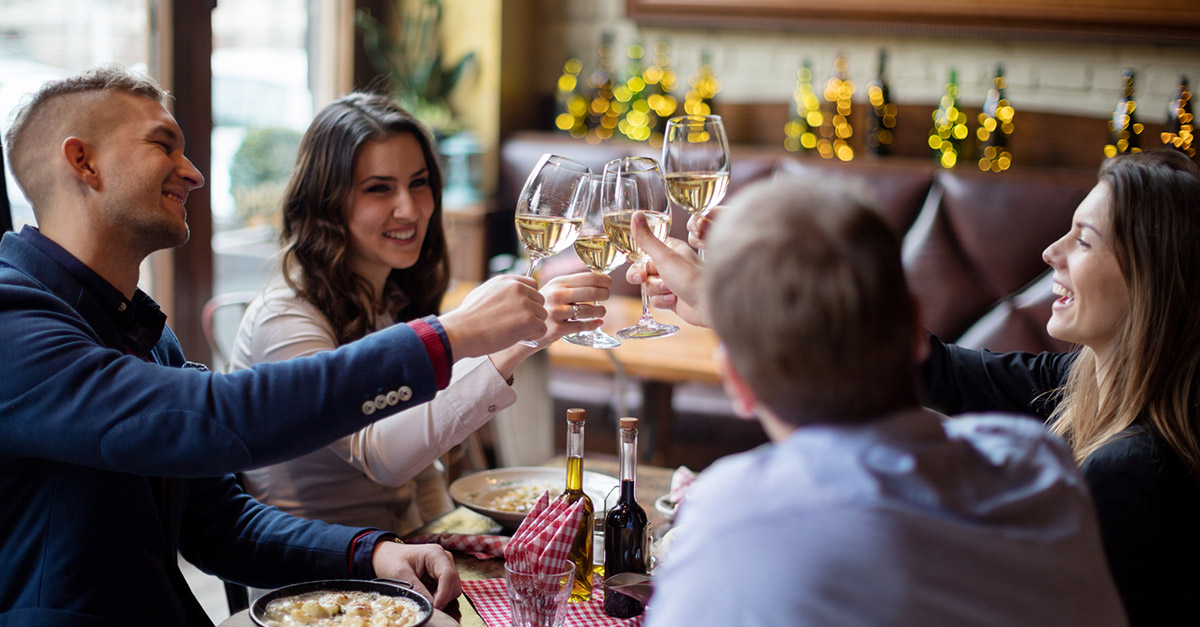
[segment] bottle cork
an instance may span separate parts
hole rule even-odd
[[[567,411],[567,420],[573,422],[581,422],[586,420],[586,410],[581,408],[569,408]]]
[[[637,429],[638,419],[633,417],[622,417],[619,421],[619,427],[622,429]]]

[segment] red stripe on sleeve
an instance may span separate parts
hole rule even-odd
[[[417,334],[423,343],[429,356],[434,369],[435,379],[438,391],[446,388],[450,382],[451,368],[445,348],[442,343],[440,336],[434,328],[423,320],[414,320],[407,323]]]

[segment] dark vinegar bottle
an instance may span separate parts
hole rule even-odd
[[[593,591],[593,530],[594,512],[593,503],[582,489],[584,441],[585,410],[580,408],[567,409],[567,470],[565,491],[559,498],[571,503],[582,500],[584,504],[584,514],[568,557],[575,566],[574,581],[570,598],[570,602],[582,602],[590,599]]]
[[[635,487],[637,444],[637,418],[620,418],[619,441],[620,479],[620,495],[615,505],[610,508],[606,517],[604,541],[605,551],[605,578],[628,572],[646,574],[649,560],[649,523],[645,512],[635,499]],[[631,597],[606,589],[604,599],[604,612],[610,616],[624,618],[640,615],[644,609],[644,605]]]

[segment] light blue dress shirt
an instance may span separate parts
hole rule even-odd
[[[1104,558],[1092,504],[1067,447],[1035,420],[995,415],[947,419],[931,411],[913,409],[863,425],[803,427],[782,442],[723,459],[702,474],[681,508],[675,537],[656,576],[656,592],[647,609],[650,627],[689,625],[951,626],[1123,625],[1127,623]]]

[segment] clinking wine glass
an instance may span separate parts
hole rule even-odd
[[[532,277],[538,263],[572,245],[582,223],[582,215],[588,190],[586,181],[591,172],[589,168],[575,161],[557,155],[545,154],[534,167],[521,192],[516,208],[515,225],[520,242],[529,254],[530,261],[525,277]],[[537,342],[521,341],[524,346],[537,347]]]
[[[593,271],[607,274],[625,262],[625,255],[609,238],[604,226],[604,214],[601,196],[602,175],[591,175],[587,183],[589,191],[580,232],[574,243],[574,248],[581,261]],[[579,345],[600,348],[611,348],[621,345],[620,340],[598,329],[563,336],[564,341]]]
[[[635,212],[643,212],[652,233],[660,240],[664,240],[670,230],[671,220],[670,208],[666,195],[666,185],[658,164],[654,159],[642,157],[629,157],[611,161],[605,165],[601,187],[601,201],[604,213],[603,220],[607,236],[632,262],[642,264],[644,269],[647,257],[635,243],[632,235],[631,222]],[[642,314],[636,325],[617,331],[617,337],[624,339],[640,339],[669,336],[679,331],[678,327],[654,320],[650,312],[647,288],[644,282],[641,289],[642,303]]]
[[[709,115],[686,115],[669,119],[664,136],[662,164],[668,190],[673,200],[694,215],[702,215],[719,204],[726,194],[730,173],[730,149],[721,116]]]

